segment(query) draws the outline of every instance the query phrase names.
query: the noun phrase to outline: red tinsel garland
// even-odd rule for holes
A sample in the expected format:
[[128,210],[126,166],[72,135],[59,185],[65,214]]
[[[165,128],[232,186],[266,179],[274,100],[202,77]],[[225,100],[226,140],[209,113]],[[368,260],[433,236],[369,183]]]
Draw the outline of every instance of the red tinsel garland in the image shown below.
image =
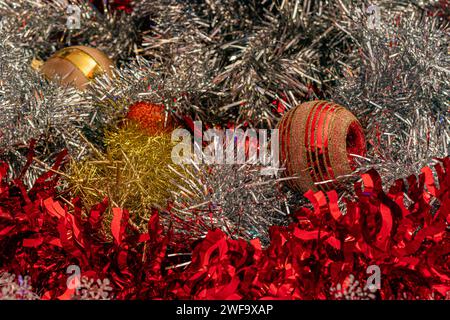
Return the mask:
[[[164,234],[158,219],[158,212],[154,212],[149,224],[148,233],[138,234],[128,223],[128,211],[116,208],[111,226],[114,242],[107,242],[100,234],[102,214],[108,206],[107,199],[85,214],[79,199],[74,199],[69,207],[56,199],[57,176],[50,172],[41,177],[28,193],[21,181],[6,182],[7,164],[0,165],[0,271],[30,277],[35,292],[44,299],[70,299],[75,291],[67,288],[67,266],[78,265],[83,275],[93,279],[110,279],[115,299],[332,299],[339,298],[331,288],[348,288],[351,276],[363,283],[369,276],[366,272],[368,266],[377,265],[381,271],[381,289],[372,297],[380,299],[449,299],[450,283],[450,241],[448,227],[450,220],[450,158],[446,157],[434,167],[440,186],[434,182],[432,168],[425,167],[419,177],[413,176],[396,182],[387,193],[383,192],[379,175],[373,169],[362,176],[362,183],[355,184],[356,200],[346,200],[346,215],[342,213],[337,204],[338,195],[335,191],[304,194],[314,204],[314,211],[303,207],[295,213],[296,221],[287,227],[271,227],[271,245],[263,250],[258,240],[247,241],[230,239],[221,230],[211,230],[205,238],[185,249],[188,260],[167,253],[182,250],[171,246],[171,234]],[[58,167],[61,157],[53,169]]]

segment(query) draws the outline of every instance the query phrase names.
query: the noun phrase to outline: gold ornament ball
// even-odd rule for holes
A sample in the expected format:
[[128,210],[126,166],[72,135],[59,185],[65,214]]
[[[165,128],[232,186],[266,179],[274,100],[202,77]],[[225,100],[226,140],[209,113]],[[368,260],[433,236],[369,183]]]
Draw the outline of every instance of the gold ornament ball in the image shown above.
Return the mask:
[[366,151],[365,139],[362,127],[354,115],[345,108],[334,103],[319,100],[304,103],[292,109],[284,115],[278,125],[280,148],[280,159],[285,168],[284,175],[291,178],[288,183],[292,188],[304,193],[310,189],[314,191],[326,191],[340,187],[337,177],[349,174],[356,168],[355,155],[363,156]]
[[61,85],[72,85],[79,89],[83,89],[97,76],[104,73],[111,75],[112,61],[103,53],[97,49],[84,46],[73,46],[59,50],[44,63],[40,69],[47,79],[52,80],[58,80]]

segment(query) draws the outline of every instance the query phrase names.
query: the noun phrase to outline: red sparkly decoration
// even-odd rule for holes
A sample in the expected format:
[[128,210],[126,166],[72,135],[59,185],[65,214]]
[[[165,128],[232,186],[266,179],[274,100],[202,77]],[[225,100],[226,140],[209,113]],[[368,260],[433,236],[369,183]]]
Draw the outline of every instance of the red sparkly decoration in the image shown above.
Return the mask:
[[129,107],[129,110],[126,117],[133,122],[137,123],[144,131],[151,135],[157,134],[162,132],[166,132],[173,129],[173,119],[170,115],[166,114],[165,110],[163,106],[153,104],[146,102],[137,102]]
[[133,11],[132,0],[107,0],[106,2],[103,0],[91,0],[89,1],[95,5],[95,6],[101,10],[104,10],[104,5],[107,4],[111,9],[119,11],[123,11],[129,14]]
[[[21,181],[6,182],[7,164],[0,164],[0,272],[30,276],[31,284],[43,299],[69,299],[74,291],[67,288],[67,266],[78,265],[85,277],[110,280],[115,299],[335,299],[340,296],[333,291],[340,283],[346,289],[353,278],[364,284],[368,276],[367,267],[375,265],[381,269],[381,288],[371,296],[375,299],[450,299],[450,240],[448,226],[450,219],[450,158],[441,159],[433,168],[425,167],[420,175],[397,181],[387,192],[383,191],[380,177],[374,169],[362,175],[361,182],[355,184],[356,198],[345,201],[346,213],[337,205],[338,197],[337,191],[319,192],[308,191],[305,195],[313,205],[313,209],[302,207],[294,214],[296,221],[287,227],[271,227],[271,244],[267,249],[262,248],[258,240],[248,241],[231,239],[219,230],[211,230],[206,237],[193,244],[173,245],[171,232],[165,232],[160,225],[158,212],[154,212],[149,222],[147,232],[140,233],[128,223],[128,212],[115,207],[111,227],[112,241],[107,241],[101,234],[102,216],[108,205],[107,200],[93,207],[90,212],[82,212],[83,205],[75,198],[69,206],[55,199],[57,178],[54,173],[62,159],[60,156],[52,172],[45,173],[28,193]],[[168,255],[179,252],[183,255]]]
[[[289,180],[289,184],[295,189],[304,192],[310,189],[326,191],[338,187],[336,177],[351,173],[355,168],[354,155],[364,155],[366,149],[363,131],[357,119],[346,109],[336,104],[325,101],[312,101],[297,106],[284,115],[278,126],[280,133],[280,160],[286,167],[285,175],[296,179]],[[330,181],[327,183],[319,183],[324,181]]]

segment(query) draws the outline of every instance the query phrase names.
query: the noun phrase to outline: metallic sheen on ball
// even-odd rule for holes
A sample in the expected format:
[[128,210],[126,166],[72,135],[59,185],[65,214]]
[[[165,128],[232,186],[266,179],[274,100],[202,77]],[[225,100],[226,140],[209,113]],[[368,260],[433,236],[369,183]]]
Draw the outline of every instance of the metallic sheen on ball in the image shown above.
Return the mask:
[[41,68],[41,72],[50,80],[57,80],[63,85],[72,85],[79,89],[83,89],[97,76],[104,73],[110,74],[111,72],[112,62],[106,55],[97,49],[83,46],[74,46],[65,48],[57,52],[46,61]]

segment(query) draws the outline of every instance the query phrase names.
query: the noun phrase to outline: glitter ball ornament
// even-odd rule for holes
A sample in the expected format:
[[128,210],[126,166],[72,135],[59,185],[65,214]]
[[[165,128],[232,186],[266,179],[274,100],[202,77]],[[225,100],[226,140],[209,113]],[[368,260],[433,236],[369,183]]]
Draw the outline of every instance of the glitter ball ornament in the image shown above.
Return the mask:
[[111,74],[112,61],[103,53],[100,50],[84,46],[73,46],[71,47],[65,48],[57,52],[46,61],[41,68],[41,72],[50,80],[57,80],[63,85],[73,85],[79,89],[83,89],[97,76],[104,73]]
[[164,107],[160,105],[156,105],[151,103],[145,102],[137,102],[130,106],[126,117],[131,121],[137,124],[142,130],[151,135],[157,134],[163,132],[167,132],[173,129],[174,121],[173,117],[165,111]]
[[337,177],[351,173],[355,168],[354,155],[365,155],[365,140],[362,128],[357,119],[346,109],[336,104],[325,101],[312,101],[297,106],[285,114],[278,125],[280,137],[280,158],[286,167],[285,175],[292,178],[288,183],[293,188],[304,193],[310,189],[316,191],[321,190],[325,191],[338,186]]

